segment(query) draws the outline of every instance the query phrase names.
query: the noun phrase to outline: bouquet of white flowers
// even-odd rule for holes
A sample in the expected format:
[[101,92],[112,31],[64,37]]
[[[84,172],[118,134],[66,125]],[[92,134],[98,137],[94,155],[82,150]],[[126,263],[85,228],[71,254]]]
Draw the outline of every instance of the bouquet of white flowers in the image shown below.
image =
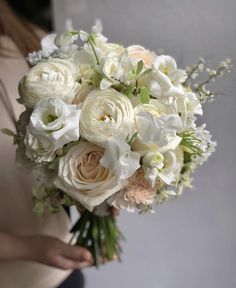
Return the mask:
[[[195,65],[185,70],[178,69],[175,60],[170,56],[157,54],[137,45],[127,47],[109,42],[102,34],[101,24],[97,22],[90,34],[83,31],[70,30],[60,35],[51,34],[42,39],[42,50],[28,55],[28,61],[32,67],[19,83],[20,103],[26,107],[17,124],[17,133],[14,140],[17,145],[17,162],[35,171],[39,184],[33,191],[36,212],[42,213],[45,207],[56,213],[61,205],[69,206],[76,205],[82,216],[72,229],[76,244],[88,248],[92,253],[96,266],[102,260],[120,256],[122,235],[117,226],[111,209],[145,212],[152,212],[153,204],[181,195],[183,188],[191,185],[191,175],[198,165],[204,162],[214,150],[215,145],[204,125],[198,127],[196,123],[196,115],[202,115],[202,104],[214,95],[205,87],[209,82],[229,70],[231,64],[230,60],[223,61],[217,70],[207,69],[202,59]],[[202,82],[194,80],[202,71],[208,73],[208,78]],[[12,135],[6,128],[3,132]]]

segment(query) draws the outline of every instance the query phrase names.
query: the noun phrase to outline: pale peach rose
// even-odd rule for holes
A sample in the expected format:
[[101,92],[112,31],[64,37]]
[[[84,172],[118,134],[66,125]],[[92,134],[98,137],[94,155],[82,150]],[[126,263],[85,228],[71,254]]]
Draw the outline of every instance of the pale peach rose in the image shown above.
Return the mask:
[[139,168],[128,180],[129,181],[126,187],[124,188],[119,192],[115,194],[108,199],[108,203],[118,209],[123,209],[128,211],[129,212],[134,212],[135,208],[141,207],[142,206],[151,205],[153,202],[156,194],[157,188],[157,186],[153,187],[150,186],[147,182],[144,177],[144,173],[143,168]]
[[104,149],[88,142],[81,142],[71,148],[66,155],[59,160],[58,175],[54,183],[56,187],[68,194],[89,210],[92,211],[94,207],[99,205],[112,195],[124,187],[125,183],[119,180],[112,172],[112,171],[104,167],[100,163],[100,159],[103,157]]
[[148,66],[151,66],[155,58],[157,57],[154,52],[152,52],[139,45],[132,45],[127,48],[128,50],[129,57],[135,60],[143,60],[144,64]]

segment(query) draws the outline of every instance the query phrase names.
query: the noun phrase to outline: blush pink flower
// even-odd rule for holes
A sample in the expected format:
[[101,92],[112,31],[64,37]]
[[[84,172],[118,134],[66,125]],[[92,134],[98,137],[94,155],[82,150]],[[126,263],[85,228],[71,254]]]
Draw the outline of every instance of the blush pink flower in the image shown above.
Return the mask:
[[119,192],[113,195],[108,199],[108,203],[112,206],[113,206],[117,209],[123,209],[129,212],[134,212],[135,208],[150,205],[153,203],[156,194],[157,188],[158,187],[151,187],[147,182],[144,177],[144,173],[143,168],[139,168],[128,180],[128,185]]
[[135,60],[140,61],[138,60],[143,60],[144,64],[148,66],[151,66],[155,58],[157,57],[154,52],[152,52],[139,45],[133,45],[128,47],[128,51],[129,57]]

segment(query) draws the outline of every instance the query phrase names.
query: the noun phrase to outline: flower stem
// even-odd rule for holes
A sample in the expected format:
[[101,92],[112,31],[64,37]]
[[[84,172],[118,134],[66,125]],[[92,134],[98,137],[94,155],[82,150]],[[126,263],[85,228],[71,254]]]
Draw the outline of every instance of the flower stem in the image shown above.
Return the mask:
[[89,250],[93,256],[94,262],[94,266],[99,267],[99,264],[104,262],[113,260],[114,257],[117,257],[120,261],[121,248],[120,241],[124,239],[123,236],[118,227],[116,221],[112,215],[100,217],[87,210],[86,209],[79,219],[75,224],[71,230],[71,231],[77,238],[76,245],[82,246]]

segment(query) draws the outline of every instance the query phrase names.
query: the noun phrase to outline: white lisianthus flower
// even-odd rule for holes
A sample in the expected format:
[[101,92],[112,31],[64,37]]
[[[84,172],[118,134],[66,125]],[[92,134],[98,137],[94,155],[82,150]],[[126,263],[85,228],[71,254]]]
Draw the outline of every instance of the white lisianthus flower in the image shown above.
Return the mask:
[[44,161],[51,162],[55,157],[55,153],[57,149],[62,148],[66,144],[78,140],[80,136],[79,131],[79,126],[80,112],[79,106],[73,105],[66,105],[62,100],[54,98],[49,98],[44,100],[43,100],[36,105],[30,119],[25,138],[26,154],[30,159],[40,161]]
[[157,151],[148,153],[144,156],[143,161],[143,167],[145,175],[145,178],[149,184],[153,187],[155,186],[158,180],[162,180],[165,184],[170,185],[174,183],[177,183],[179,178],[180,172],[183,166],[183,150],[180,148],[178,148],[174,151],[170,151],[163,153],[163,154]]
[[121,138],[125,140],[127,137],[131,137],[135,132],[134,123],[134,111],[131,103],[129,99],[124,95],[120,93],[115,90],[110,88],[106,90],[95,90],[91,91],[85,99],[83,103],[81,111],[80,126],[80,130],[81,136],[91,142],[96,143],[102,145],[106,141],[108,137],[112,136],[116,136]]
[[142,46],[138,45],[132,45],[127,48],[129,57],[135,61],[136,62],[142,60],[145,65],[151,67],[152,64],[154,60],[157,56],[155,53],[148,50]]
[[107,140],[105,147],[106,147],[105,152],[100,162],[104,167],[111,169],[116,176],[120,179],[126,179],[132,176],[136,170],[140,167],[139,160],[140,162],[140,156],[137,152],[132,152],[130,147],[124,140],[117,137],[112,137]]
[[65,102],[69,104],[73,101],[75,95],[80,87],[80,85],[76,82],[77,74],[77,68],[69,60],[54,58],[37,64],[33,67],[30,70],[23,78],[19,84],[19,93],[21,97],[21,102],[29,107],[34,107],[36,103],[44,99],[49,97],[53,97],[61,99]]
[[72,147],[64,157],[60,158],[58,171],[58,175],[54,183],[56,187],[57,187],[69,195],[80,203],[89,210],[92,211],[94,208],[102,203],[109,197],[124,187],[127,183],[118,179],[111,170],[101,165],[100,161],[104,154],[104,149],[88,142],[80,142],[80,143]]

